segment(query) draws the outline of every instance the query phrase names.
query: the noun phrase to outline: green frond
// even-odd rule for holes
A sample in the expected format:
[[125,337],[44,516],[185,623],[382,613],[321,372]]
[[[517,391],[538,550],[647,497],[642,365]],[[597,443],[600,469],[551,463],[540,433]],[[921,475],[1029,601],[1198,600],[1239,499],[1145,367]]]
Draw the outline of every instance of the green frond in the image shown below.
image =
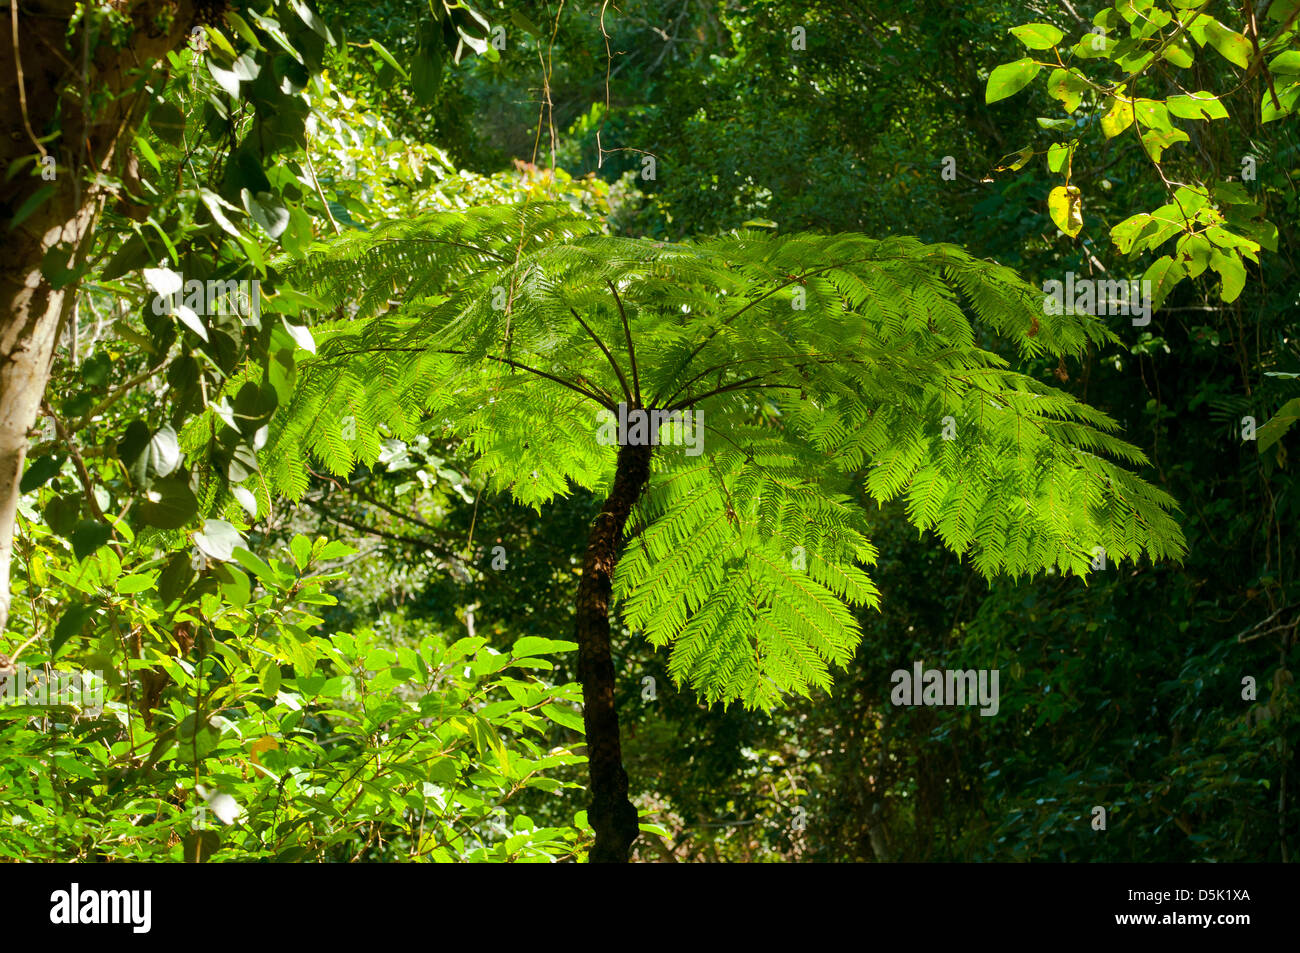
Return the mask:
[[276,415],[262,459],[267,483],[292,497],[305,491],[309,456],[335,475],[375,461],[385,439],[433,431],[468,446],[488,487],[536,507],[579,486],[600,490],[612,479],[616,449],[597,440],[601,414],[625,403],[703,413],[704,441],[698,457],[675,445],[655,450],[651,481],[638,504],[614,584],[625,621],[671,652],[668,671],[708,699],[771,707],[784,695],[826,687],[859,642],[855,611],[878,604],[879,594],[865,571],[877,557],[853,489],[879,502],[901,497],[908,519],[986,575],[1056,571],[1086,576],[1099,546],[1109,561],[1176,558],[1185,550],[1172,499],[1130,471],[1147,463],[1106,415],[1010,367],[1007,355],[1068,357],[1116,337],[1089,315],[1047,315],[1041,294],[1006,268],[952,246],[850,235],[779,235],[750,231],[679,244],[610,237],[563,205],[532,203],[431,215],[357,232],[318,247],[286,277],[328,306],[314,327],[318,354],[301,362],[292,403]]

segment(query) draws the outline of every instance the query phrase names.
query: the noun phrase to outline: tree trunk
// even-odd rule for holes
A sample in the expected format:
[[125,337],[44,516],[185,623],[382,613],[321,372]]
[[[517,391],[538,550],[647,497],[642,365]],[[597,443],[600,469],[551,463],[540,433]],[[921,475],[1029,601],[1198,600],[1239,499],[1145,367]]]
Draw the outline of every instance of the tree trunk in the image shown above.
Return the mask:
[[617,468],[612,490],[590,533],[576,607],[576,638],[579,648],[578,670],[584,698],[584,721],[589,767],[591,799],[588,817],[597,837],[588,859],[594,863],[625,863],[639,831],[637,812],[628,798],[628,777],[623,766],[615,690],[616,677],[611,651],[609,610],[613,574],[619,558],[626,521],[650,474],[650,446],[623,446],[619,451]]
[[[93,215],[93,206],[74,212],[67,221],[54,225],[35,241],[21,235],[6,250],[11,257],[0,270],[0,632],[6,627],[10,608],[10,567],[19,487],[28,446],[28,431],[33,427],[48,379],[65,298],[63,290],[54,290],[41,274],[40,263],[46,251],[65,240],[74,248],[82,241]],[[36,266],[23,268],[21,263],[34,260]]]
[[[9,582],[15,518],[28,441],[47,383],[67,298],[77,286],[54,288],[41,271],[48,258],[80,264],[103,194],[99,187],[87,187],[84,181],[97,172],[111,175],[120,156],[119,143],[129,140],[144,111],[146,95],[137,84],[139,74],[184,40],[196,18],[191,0],[138,0],[114,5],[132,23],[129,43],[117,49],[102,35],[94,48],[83,47],[82,25],[69,33],[78,4],[70,0],[11,3],[0,11],[0,96],[9,104],[0,123],[0,165],[12,170],[15,162],[38,160],[0,183],[0,209],[6,254],[0,264],[0,633],[7,625],[11,599]],[[43,188],[50,194],[16,227],[10,225],[16,213]],[[93,93],[103,104],[93,117],[83,113],[83,97]],[[222,4],[211,3],[209,12],[218,13]],[[59,135],[37,144],[53,131]]]

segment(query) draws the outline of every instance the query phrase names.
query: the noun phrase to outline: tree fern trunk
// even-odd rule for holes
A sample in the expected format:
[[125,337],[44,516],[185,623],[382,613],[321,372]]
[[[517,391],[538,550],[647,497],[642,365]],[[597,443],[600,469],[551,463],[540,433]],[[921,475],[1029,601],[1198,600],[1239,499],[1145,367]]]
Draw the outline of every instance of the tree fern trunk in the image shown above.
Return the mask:
[[638,834],[637,812],[628,799],[628,779],[622,761],[619,725],[615,699],[615,672],[611,652],[609,610],[613,574],[621,550],[623,530],[633,505],[649,479],[650,446],[625,446],[620,449],[613,488],[589,535],[576,607],[576,638],[579,648],[579,678],[583,687],[585,728],[591,792],[589,818],[597,837],[589,861],[626,863],[631,846]]

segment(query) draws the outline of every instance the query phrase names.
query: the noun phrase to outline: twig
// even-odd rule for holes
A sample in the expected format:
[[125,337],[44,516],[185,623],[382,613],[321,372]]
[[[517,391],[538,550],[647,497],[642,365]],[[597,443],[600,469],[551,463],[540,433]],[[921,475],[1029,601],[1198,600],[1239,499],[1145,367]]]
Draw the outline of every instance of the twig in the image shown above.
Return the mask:
[[66,444],[75,466],[84,489],[84,493],[91,513],[97,521],[104,522],[104,515],[94,494],[94,485],[80,452],[64,424],[50,406],[47,400],[42,400],[42,409],[54,422],[58,439]]
[[49,154],[37,137],[31,125],[25,92],[25,81],[20,57],[18,36],[19,28],[19,21],[18,0],[10,0],[12,31],[12,39],[21,114],[26,131],[44,159]]

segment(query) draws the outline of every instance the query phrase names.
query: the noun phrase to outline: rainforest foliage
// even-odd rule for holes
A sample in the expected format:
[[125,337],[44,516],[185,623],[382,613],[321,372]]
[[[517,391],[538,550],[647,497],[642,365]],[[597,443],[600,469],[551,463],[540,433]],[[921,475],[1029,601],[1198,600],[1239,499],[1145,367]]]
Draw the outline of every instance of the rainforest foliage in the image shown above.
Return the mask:
[[[1289,454],[1300,432],[1297,261],[1300,2],[874,3],[855,0],[636,0],[590,5],[524,0],[264,0],[208,4],[71,2],[59,17],[18,11],[1,46],[11,89],[0,377],[1,624],[0,855],[10,860],[851,861],[1288,861],[1298,849],[1296,484]],[[996,673],[994,706],[898,700],[894,686],[917,670]]]

